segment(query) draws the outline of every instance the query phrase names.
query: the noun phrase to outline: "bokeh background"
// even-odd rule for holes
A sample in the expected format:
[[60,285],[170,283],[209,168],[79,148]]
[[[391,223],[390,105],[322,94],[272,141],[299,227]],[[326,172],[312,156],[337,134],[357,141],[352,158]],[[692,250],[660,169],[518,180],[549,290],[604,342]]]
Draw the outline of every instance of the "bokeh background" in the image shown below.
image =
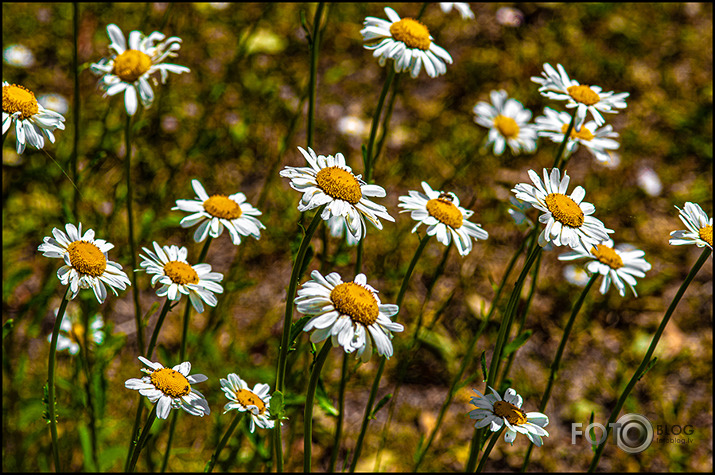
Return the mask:
[[[581,184],[616,241],[643,249],[652,268],[637,286],[639,297],[591,291],[577,319],[549,405],[549,438],[532,455],[530,470],[579,471],[587,469],[593,453],[583,437],[571,444],[571,423],[606,422],[625,383],[630,379],[670,301],[702,250],[693,246],[669,247],[669,232],[684,228],[675,206],[696,201],[712,217],[712,4],[701,3],[470,4],[476,18],[468,21],[431,3],[421,19],[455,61],[440,78],[402,76],[385,146],[376,165],[374,180],[388,191],[383,203],[397,220],[379,231],[369,225],[362,268],[385,302],[394,302],[403,276],[418,243],[409,214],[399,214],[398,197],[428,181],[434,188],[454,191],[490,236],[464,258],[452,250],[427,302],[423,301],[446,248],[432,239],[416,267],[398,319],[407,329],[394,337],[395,352],[382,379],[378,399],[395,390],[397,362],[404,357],[419,314],[433,324],[407,369],[385,446],[376,463],[387,407],[371,423],[358,470],[411,471],[416,446],[430,431],[456,371],[508,262],[525,234],[507,215],[511,187],[528,180],[527,171],[551,166],[557,145],[542,139],[534,155],[496,157],[482,148],[487,131],[473,122],[472,107],[500,88],[539,116],[545,106],[563,110],[563,105],[543,98],[530,77],[540,75],[544,63],[562,63],[573,79],[630,95],[627,109],[605,118],[620,135],[620,147],[608,165],[597,163],[583,146],[566,164],[572,187]],[[207,418],[180,415],[168,465],[169,471],[201,471],[230,421],[218,380],[233,371],[249,382],[273,385],[291,258],[299,240],[298,195],[277,172],[285,166],[304,166],[296,146],[306,146],[308,47],[301,14],[311,23],[317,4],[241,4],[91,3],[79,5],[80,111],[73,110],[73,4],[2,3],[3,49],[22,44],[33,57],[4,56],[2,79],[51,96],[49,107],[65,113],[67,130],[56,132],[56,144],[16,155],[13,130],[3,143],[3,459],[3,471],[52,470],[49,429],[40,415],[54,313],[63,293],[55,275],[60,261],[43,258],[36,248],[54,227],[78,221],[115,245],[109,256],[129,270],[124,162],[124,109],[121,97],[103,98],[87,65],[108,55],[106,25],[114,22],[123,30],[160,31],[183,39],[176,63],[192,69],[156,88],[156,103],[135,118],[132,164],[138,246],[175,244],[188,247],[190,263],[201,252],[190,231],[178,227],[183,213],[171,210],[177,199],[192,199],[191,179],[199,179],[210,194],[243,192],[262,212],[263,235],[233,247],[226,232],[213,242],[206,261],[226,277],[217,308],[192,316],[187,347],[193,370],[210,378],[199,386],[213,410]],[[686,292],[657,347],[657,363],[634,389],[622,411],[643,414],[655,425],[692,425],[688,443],[654,443],[644,452],[630,456],[609,442],[598,469],[613,471],[712,471],[712,260],[708,260]],[[140,376],[131,288],[99,306],[89,290],[70,303],[70,311],[104,315],[109,335],[92,356],[93,376],[89,384],[77,358],[60,352],[57,383],[61,459],[65,470],[121,470],[138,401],[135,392],[124,388],[124,380]],[[361,151],[386,73],[363,47],[359,31],[366,16],[384,17],[383,4],[343,3],[330,5],[320,46],[314,148],[320,154],[344,153],[356,173],[362,173]],[[510,376],[528,411],[537,408],[569,310],[582,289],[567,280],[558,250],[545,252],[525,327],[534,333],[515,356]],[[464,469],[473,428],[469,418],[471,387],[484,389],[476,359],[466,373],[475,380],[459,392],[420,470],[457,471]],[[289,374],[288,417],[284,429],[287,470],[302,470],[303,401],[311,359],[307,334],[301,336]],[[338,460],[338,471],[353,449],[379,358],[374,355],[367,365],[350,364],[343,443]],[[243,427],[233,435],[217,468],[262,471],[270,466],[269,431],[250,433]],[[352,280],[356,250],[319,231],[309,269],[335,270]],[[327,470],[336,422],[326,405],[315,410],[313,469]],[[166,318],[155,359],[174,366],[180,345],[183,303]],[[519,436],[513,445],[497,443],[485,469],[518,471],[529,441]],[[170,424],[157,422],[137,469],[159,470]],[[334,348],[322,372],[326,401],[335,404],[343,356]],[[95,395],[99,467],[88,461],[89,420],[84,394],[88,383]],[[72,214],[74,188],[66,176],[75,132],[79,134],[79,206]],[[500,315],[498,311],[476,347],[490,358]],[[145,274],[138,275],[143,313],[159,301]],[[392,5],[401,16],[417,16],[422,3]],[[79,131],[71,124],[80,112]]]

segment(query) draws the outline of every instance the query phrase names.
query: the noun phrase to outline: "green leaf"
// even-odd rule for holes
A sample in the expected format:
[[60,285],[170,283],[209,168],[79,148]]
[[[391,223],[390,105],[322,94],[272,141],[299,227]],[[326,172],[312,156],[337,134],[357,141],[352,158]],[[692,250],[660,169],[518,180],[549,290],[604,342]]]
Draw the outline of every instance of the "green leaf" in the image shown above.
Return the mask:
[[522,346],[528,339],[532,334],[532,330],[528,330],[516,336],[512,341],[505,345],[503,353],[504,356],[508,355],[516,350]]
[[158,310],[160,305],[159,302],[154,302],[148,310],[144,316],[142,321],[143,325],[149,322],[150,317]]
[[14,325],[14,321],[13,319],[9,319],[3,324],[2,331],[2,336],[3,340],[5,339],[7,335],[9,335],[12,330],[13,330]]
[[288,419],[285,416],[285,412],[284,397],[281,391],[276,390],[272,395],[270,402],[270,420],[277,420]]
[[390,394],[385,395],[374,407],[369,417],[369,419],[375,419],[377,413],[380,409],[386,405],[389,400],[394,396],[390,392]]
[[638,380],[640,381],[641,378],[644,377],[647,372],[654,366],[657,361],[657,357],[653,357],[641,374],[639,375]]
[[485,352],[484,350],[481,355],[481,367],[483,375],[483,382],[486,382],[488,373],[487,368]]
[[315,398],[319,407],[325,411],[329,415],[337,417],[339,413],[332,403],[328,397],[326,392],[324,386],[322,379],[317,382],[318,384],[316,389]]
[[[592,441],[596,440],[594,426],[592,425],[594,421],[594,413],[592,410],[589,420],[589,425],[591,428],[589,432],[589,440]],[[594,452],[597,450],[598,444],[592,444],[591,447],[592,451]]]

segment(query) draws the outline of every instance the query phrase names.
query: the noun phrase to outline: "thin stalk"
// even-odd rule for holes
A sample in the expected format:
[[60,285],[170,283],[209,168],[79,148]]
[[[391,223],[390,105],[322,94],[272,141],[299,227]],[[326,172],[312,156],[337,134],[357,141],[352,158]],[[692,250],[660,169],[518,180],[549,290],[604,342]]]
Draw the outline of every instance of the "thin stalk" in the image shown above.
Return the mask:
[[234,418],[226,432],[220,441],[216,449],[209,462],[208,468],[205,471],[209,473],[212,472],[215,465],[221,452],[227,443],[230,437],[234,431],[238,424],[242,418],[244,412],[236,411]]
[[475,472],[481,472],[491,451],[498,440],[505,427],[506,426],[502,426],[497,433],[493,434],[491,439],[483,454],[478,466]]
[[55,361],[58,338],[62,320],[64,316],[68,301],[70,286],[68,285],[59,308],[53,329],[50,347],[48,367],[48,410],[52,443],[53,458],[56,472],[61,472],[59,459],[58,440],[57,425],[55,409]]
[[374,166],[374,161],[373,150],[375,143],[380,116],[382,111],[385,98],[392,82],[395,76],[395,72],[394,67],[388,67],[389,71],[385,80],[382,91],[381,91],[373,118],[365,160],[365,182],[370,183]]
[[161,473],[165,473],[168,463],[170,452],[171,445],[173,441],[174,432],[176,425],[178,417],[178,411],[173,411],[167,443],[166,449],[164,453],[164,456],[162,460]]
[[557,151],[552,169],[555,167],[561,169],[565,162],[562,158],[564,150],[574,128],[577,114],[575,109],[573,115],[573,116],[562,141]]
[[137,437],[139,435],[138,431],[144,407],[143,402],[143,397],[140,393],[138,396],[138,406],[134,424],[131,434],[129,447],[126,459],[125,458],[124,472],[128,471],[129,464],[132,458],[134,450],[138,441]]
[[311,373],[308,387],[306,397],[304,412],[304,472],[308,474],[311,470],[312,436],[313,402],[320,373],[332,346],[332,340],[327,338],[315,361]]
[[96,422],[94,405],[91,388],[92,379],[91,378],[91,371],[89,361],[89,344],[88,340],[89,330],[89,312],[83,312],[83,318],[84,334],[81,342],[79,342],[82,365],[86,378],[85,390],[89,415],[89,419],[91,446],[91,460],[96,471],[98,468],[98,453],[96,427]]
[[308,116],[307,121],[307,146],[312,149],[314,126],[315,102],[315,98],[317,78],[317,72],[318,54],[321,31],[319,27],[323,9],[324,9],[324,3],[320,2],[316,10],[313,23],[313,33],[310,40],[310,68],[309,91]]
[[73,214],[76,220],[78,216],[78,206],[79,198],[77,160],[78,154],[79,138],[80,104],[79,91],[80,93],[79,78],[78,46],[79,22],[79,2],[73,2],[73,60],[74,82],[73,113],[74,134],[73,137],[73,147],[70,161],[70,165],[72,180],[74,184],[73,205]]
[[345,389],[347,380],[348,364],[348,354],[343,351],[343,357],[340,383],[338,397],[338,414],[336,423],[335,434],[328,472],[335,472],[335,467],[339,451],[342,428],[344,417],[344,403]]
[[151,427],[153,423],[156,419],[156,412],[157,404],[154,404],[152,410],[149,414],[147,420],[135,449],[132,456],[132,459],[128,468],[127,472],[134,472],[135,467],[139,456],[148,436]]
[[138,348],[144,348],[144,334],[142,326],[140,305],[139,300],[139,291],[135,269],[137,269],[135,252],[134,229],[133,213],[132,208],[133,204],[132,191],[131,168],[131,125],[132,117],[127,114],[125,129],[125,175],[127,191],[128,235],[130,250],[131,266],[132,290],[135,312],[135,319],[137,328]]
[[373,405],[375,401],[380,379],[384,370],[386,358],[383,357],[380,364],[370,392],[368,401],[358,438],[349,470],[350,473],[354,473],[358,460],[360,456],[364,439]]
[[163,324],[165,318],[169,311],[171,307],[171,300],[167,298],[159,316],[152,335],[149,345],[145,354],[146,359],[150,359],[156,344],[159,332]]

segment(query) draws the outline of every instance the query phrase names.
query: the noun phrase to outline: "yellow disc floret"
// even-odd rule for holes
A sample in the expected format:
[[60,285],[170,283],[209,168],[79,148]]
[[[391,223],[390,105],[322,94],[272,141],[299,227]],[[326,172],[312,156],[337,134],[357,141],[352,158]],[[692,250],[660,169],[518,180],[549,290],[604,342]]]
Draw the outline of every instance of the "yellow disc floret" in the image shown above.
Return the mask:
[[146,54],[140,51],[130,49],[117,56],[114,60],[114,64],[113,73],[125,82],[131,83],[134,82],[151,68],[152,64],[151,58]]
[[[569,138],[575,139],[579,139],[587,141],[591,141],[595,136],[586,127],[582,127],[581,131],[576,132],[573,128]],[[568,125],[563,123],[561,131],[564,135],[568,129]]]
[[230,220],[238,219],[242,214],[240,206],[234,201],[223,195],[213,195],[202,203],[205,211],[215,217]]
[[197,272],[189,265],[183,262],[177,261],[171,261],[164,265],[163,269],[166,276],[167,276],[175,283],[183,285],[188,284],[195,284],[199,282],[199,278]]
[[426,26],[419,22],[410,18],[404,18],[397,22],[393,23],[390,27],[390,33],[396,40],[404,43],[409,47],[424,50],[428,50],[431,44],[429,31]]
[[508,139],[513,139],[517,138],[519,133],[520,129],[516,121],[512,118],[501,115],[498,115],[494,120],[494,126],[499,132],[502,136]]
[[360,285],[352,282],[340,284],[333,289],[330,294],[330,298],[338,312],[351,317],[353,321],[368,326],[376,322],[379,315],[379,310],[377,301],[372,292]]
[[704,241],[711,247],[712,247],[713,243],[713,234],[712,225],[707,225],[699,230],[698,233],[699,237]]
[[585,216],[578,204],[568,196],[558,193],[551,193],[544,198],[548,209],[556,220],[565,225],[575,228],[579,227],[583,225]]
[[493,404],[494,414],[507,420],[512,425],[524,425],[527,421],[526,413],[521,409],[514,405],[505,401],[498,401]]
[[600,262],[607,265],[611,268],[615,270],[620,268],[624,266],[622,259],[615,251],[615,250],[605,245],[601,244],[599,245],[595,245],[591,252]]
[[107,262],[103,252],[95,244],[84,241],[74,241],[66,248],[69,255],[71,264],[79,273],[94,277],[98,277],[102,275],[106,268]]
[[251,391],[246,389],[240,389],[234,393],[235,397],[238,402],[245,407],[252,406],[257,406],[260,415],[266,411],[266,406],[262,399],[255,394]]
[[2,97],[2,102],[3,112],[11,115],[20,112],[19,120],[27,119],[38,113],[39,109],[34,93],[22,86],[13,84],[8,86],[3,86]]
[[151,383],[164,394],[173,398],[177,398],[191,394],[191,387],[187,378],[179,372],[169,368],[163,368],[155,371],[150,374]]
[[600,96],[595,92],[587,86],[583,85],[579,85],[577,86],[571,86],[567,88],[568,94],[576,101],[582,103],[586,105],[594,105],[600,101]]
[[460,228],[463,223],[463,216],[461,211],[453,204],[451,195],[442,192],[439,197],[435,199],[431,199],[426,203],[426,208],[430,215],[446,225],[456,229]]
[[322,169],[317,173],[316,178],[317,185],[327,194],[336,199],[340,199],[354,205],[358,203],[362,197],[362,193],[360,184],[354,175],[348,171],[338,167],[327,167]]

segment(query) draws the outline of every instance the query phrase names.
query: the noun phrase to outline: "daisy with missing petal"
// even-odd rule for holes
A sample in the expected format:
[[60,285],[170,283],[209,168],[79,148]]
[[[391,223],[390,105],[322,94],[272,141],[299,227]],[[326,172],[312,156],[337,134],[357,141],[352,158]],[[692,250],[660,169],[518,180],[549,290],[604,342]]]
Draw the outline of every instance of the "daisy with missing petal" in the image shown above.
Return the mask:
[[180,48],[181,39],[177,37],[171,37],[165,40],[165,35],[156,31],[147,36],[137,30],[130,32],[127,49],[127,42],[120,28],[114,24],[109,24],[106,29],[111,42],[109,48],[113,53],[112,58],[103,58],[100,62],[91,64],[90,70],[101,77],[100,86],[105,90],[105,96],[111,96],[124,92],[125,107],[128,115],[133,116],[136,112],[138,104],[137,99],[138,94],[142,104],[145,108],[150,107],[154,98],[154,94],[149,79],[153,81],[154,85],[159,85],[156,77],[152,76],[156,71],[160,72],[161,82],[165,84],[169,72],[179,74],[191,71],[187,67],[162,62],[167,58],[177,56],[177,52]]
[[138,359],[151,369],[142,368],[142,372],[148,375],[141,378],[133,378],[125,381],[125,387],[129,389],[138,390],[140,394],[147,397],[153,403],[157,404],[157,417],[161,419],[167,419],[171,409],[182,409],[192,415],[201,416],[210,415],[210,409],[206,400],[200,392],[190,386],[205,381],[209,378],[202,374],[189,375],[191,368],[191,362],[184,362],[171,368],[166,368],[158,362],[152,362],[140,355]]
[[194,234],[194,242],[203,242],[209,234],[213,238],[220,236],[225,226],[228,230],[234,245],[240,245],[242,236],[252,236],[256,239],[260,239],[260,230],[266,228],[255,216],[261,216],[261,212],[248,203],[244,194],[240,192],[227,196],[220,194],[209,196],[199,181],[195,179],[191,182],[196,195],[195,200],[176,200],[176,206],[171,209],[192,213],[181,220],[180,224],[184,229],[201,222]]
[[83,236],[81,222],[78,227],[68,222],[65,227],[66,233],[57,228],[53,228],[52,233],[53,237],[45,237],[42,244],[38,246],[38,250],[46,257],[63,259],[66,264],[59,268],[57,275],[61,283],[70,286],[70,300],[75,298],[80,289],[92,288],[97,299],[101,304],[106,299],[107,295],[105,284],[111,289],[114,295],[118,295],[116,289],[124,290],[131,283],[119,264],[108,260],[107,252],[115,246],[101,239],[94,239],[95,233],[90,228]]
[[166,296],[171,300],[179,300],[182,294],[188,295],[191,302],[198,313],[202,313],[204,309],[202,300],[212,307],[217,304],[217,299],[214,293],[223,293],[223,287],[219,284],[223,277],[221,273],[211,272],[211,265],[205,264],[189,265],[186,259],[188,252],[186,248],[173,245],[160,247],[158,243],[153,242],[155,253],[144,247],[143,251],[148,255],[140,255],[143,260],[140,265],[148,274],[154,274],[150,285],[155,286],[157,282],[163,285],[157,292],[157,296],[161,297]]
[[526,435],[538,448],[543,444],[542,437],[550,435],[544,428],[549,422],[548,417],[540,412],[531,412],[527,413],[521,409],[523,401],[513,388],[508,388],[503,399],[493,388],[489,387],[493,394],[485,396],[475,389],[472,390],[479,396],[474,398],[469,402],[478,408],[470,411],[469,415],[471,419],[476,419],[475,428],[489,427],[491,431],[496,432],[506,425],[505,441],[513,445],[517,432]]
[[680,218],[687,228],[687,230],[678,230],[670,233],[671,237],[668,244],[675,245],[686,245],[695,244],[699,247],[708,246],[712,251],[713,245],[713,232],[712,228],[713,218],[708,216],[697,203],[686,202],[682,210],[676,206],[679,211]]
[[614,248],[613,241],[608,239],[592,247],[588,250],[584,248],[574,250],[560,255],[558,259],[564,261],[585,258],[592,260],[586,265],[587,271],[592,274],[598,273],[603,276],[600,288],[601,294],[605,294],[608,290],[612,281],[620,295],[625,297],[627,283],[637,298],[637,293],[635,289],[636,281],[635,277],[643,278],[646,272],[651,269],[651,264],[644,259],[644,251],[631,248],[630,246],[618,246]]
[[331,337],[333,347],[343,346],[347,353],[356,352],[356,356],[361,357],[362,362],[367,362],[371,358],[373,343],[379,354],[388,358],[393,355],[392,332],[403,332],[404,326],[389,319],[399,312],[398,305],[382,304],[378,296],[378,291],[368,285],[364,274],[358,274],[353,282],[344,283],[338,273],[333,272],[324,277],[316,270],[311,273],[312,280],[303,284],[295,300],[298,312],[314,316],[302,329],[307,332],[313,330],[310,339],[314,344]]
[[268,384],[257,383],[251,391],[246,382],[240,378],[237,374],[232,373],[227,376],[227,379],[220,378],[221,388],[230,402],[226,403],[224,407],[224,414],[231,410],[235,409],[240,412],[250,412],[249,425],[249,429],[252,434],[255,430],[255,426],[265,429],[272,429],[274,426],[274,421],[270,419],[270,388]]
[[531,77],[532,81],[542,85],[538,90],[542,95],[550,99],[567,101],[566,108],[577,108],[575,130],[580,131],[588,111],[593,117],[598,127],[606,122],[601,113],[617,113],[616,109],[624,109],[627,105],[625,100],[629,95],[629,93],[602,92],[601,87],[581,85],[578,81],[570,79],[562,65],[557,64],[558,72],[549,63],[545,63],[542,77]]
[[2,94],[2,132],[4,136],[15,121],[16,148],[17,154],[22,154],[27,144],[37,149],[42,149],[44,145],[44,135],[54,144],[55,140],[53,133],[54,129],[65,130],[65,119],[61,114],[45,108],[37,100],[33,92],[22,86],[3,81]]
[[391,7],[385,7],[385,12],[389,20],[385,20],[374,17],[367,17],[364,22],[364,27],[361,31],[366,49],[374,50],[373,56],[379,59],[380,66],[384,66],[389,58],[393,60],[396,73],[409,70],[412,77],[417,77],[423,65],[428,75],[433,78],[446,73],[446,64],[454,62],[448,52],[433,42],[433,38],[425,25],[416,20],[409,18],[402,19]]
[[570,179],[565,171],[561,181],[559,168],[553,168],[549,176],[547,169],[543,170],[544,181],[531,169],[528,173],[535,186],[525,183],[517,184],[511,191],[515,193],[516,198],[530,203],[536,208],[544,212],[539,218],[539,222],[546,225],[538,238],[538,243],[543,248],[549,241],[558,246],[567,245],[572,248],[583,247],[588,248],[608,239],[608,233],[613,233],[613,230],[606,228],[600,220],[591,216],[595,211],[595,207],[590,203],[582,201],[586,192],[581,186],[577,186],[569,197],[566,193]]
[[418,222],[411,232],[415,232],[422,223],[428,227],[426,232],[428,236],[436,235],[438,241],[446,246],[450,243],[453,237],[460,255],[465,256],[472,250],[471,238],[484,240],[488,238],[488,233],[477,224],[466,221],[473,215],[473,211],[462,208],[458,197],[453,192],[446,192],[434,191],[426,182],[422,182],[424,194],[417,191],[409,191],[409,196],[399,196],[399,207],[405,208],[402,212],[411,211],[411,217]]
[[512,98],[508,98],[506,91],[502,90],[497,91],[493,90],[490,94],[492,104],[485,102],[478,102],[473,109],[475,116],[474,120],[477,124],[490,129],[486,146],[494,143],[493,150],[495,155],[501,155],[508,144],[513,154],[520,154],[522,149],[527,153],[535,152],[537,135],[532,125],[528,123],[532,116],[531,110],[525,109],[520,102]]
[[453,7],[458,11],[463,19],[472,19],[475,17],[473,12],[472,12],[468,3],[454,2],[440,2],[439,5],[441,9],[444,13],[450,13]]
[[354,175],[340,152],[332,156],[317,155],[310,147],[307,152],[303,148],[297,147],[308,162],[309,167],[287,167],[280,172],[280,176],[291,179],[290,186],[303,194],[298,210],[302,212],[326,205],[320,217],[326,221],[335,216],[340,216],[344,218],[348,232],[357,240],[361,240],[366,231],[365,218],[378,228],[383,229],[379,218],[394,221],[384,206],[371,202],[367,197],[386,197],[386,192],[381,186],[365,184],[360,175]]
[[[77,311],[67,311],[66,316],[61,323],[60,330],[57,341],[57,351],[61,351],[67,349],[71,355],[75,355],[79,352],[80,348],[85,342],[85,336],[86,330]],[[102,345],[105,335],[103,330],[104,322],[100,314],[94,314],[89,321],[89,334],[86,336],[88,344]],[[52,335],[48,335],[48,342],[51,342]],[[57,319],[58,309],[55,309],[55,317]]]

